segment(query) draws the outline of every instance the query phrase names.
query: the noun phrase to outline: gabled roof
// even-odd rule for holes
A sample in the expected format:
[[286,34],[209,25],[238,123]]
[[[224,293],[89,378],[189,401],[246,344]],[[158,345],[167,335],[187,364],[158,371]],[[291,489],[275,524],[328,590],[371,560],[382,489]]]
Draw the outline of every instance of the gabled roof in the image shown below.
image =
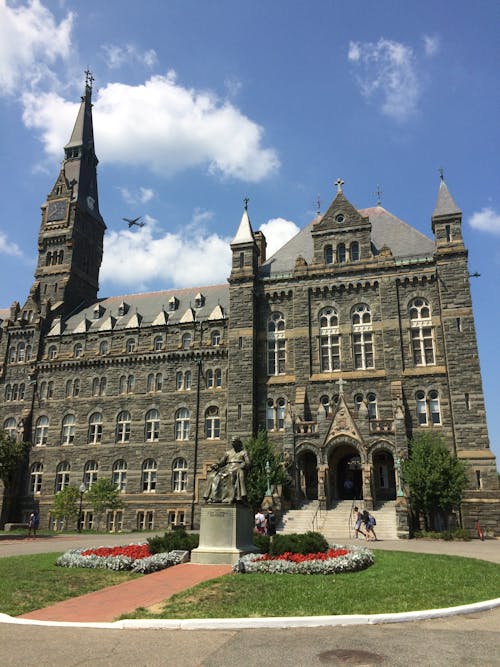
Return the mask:
[[446,185],[445,181],[441,179],[435,208],[432,217],[436,217],[440,216],[449,215],[461,214],[461,211],[453,199]]

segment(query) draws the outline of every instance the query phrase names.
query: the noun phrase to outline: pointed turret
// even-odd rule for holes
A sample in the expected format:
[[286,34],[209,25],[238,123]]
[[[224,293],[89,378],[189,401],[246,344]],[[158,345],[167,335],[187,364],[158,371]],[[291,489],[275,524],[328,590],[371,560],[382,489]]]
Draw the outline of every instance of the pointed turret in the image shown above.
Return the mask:
[[443,174],[441,172],[440,185],[435,208],[432,217],[436,217],[461,214],[461,211],[456,204],[445,183]]
[[231,248],[233,257],[231,277],[251,276],[255,276],[258,267],[260,251],[253,232],[248,212],[248,200],[246,197],[242,217],[237,232],[231,243]]
[[432,217],[432,229],[435,236],[436,246],[439,250],[459,246],[463,247],[463,240],[461,227],[462,213],[452,197],[444,180],[443,171],[440,169],[440,184],[435,208]]

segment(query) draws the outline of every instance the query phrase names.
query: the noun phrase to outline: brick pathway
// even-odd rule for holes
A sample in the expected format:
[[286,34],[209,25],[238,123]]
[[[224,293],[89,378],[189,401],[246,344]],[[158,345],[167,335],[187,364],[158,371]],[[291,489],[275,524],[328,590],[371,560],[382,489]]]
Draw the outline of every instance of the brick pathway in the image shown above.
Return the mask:
[[232,569],[230,565],[205,565],[184,563],[133,580],[60,602],[48,607],[30,612],[18,617],[35,620],[69,622],[111,622],[124,613],[129,613],[140,607],[148,607],[161,602],[176,593],[202,582],[230,573]]

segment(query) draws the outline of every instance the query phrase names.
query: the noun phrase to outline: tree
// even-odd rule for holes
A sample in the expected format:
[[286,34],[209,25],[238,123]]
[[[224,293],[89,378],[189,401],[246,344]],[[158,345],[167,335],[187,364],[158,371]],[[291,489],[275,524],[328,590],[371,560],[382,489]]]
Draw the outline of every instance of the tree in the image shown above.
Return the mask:
[[67,486],[56,494],[54,497],[54,506],[51,511],[52,516],[60,522],[62,521],[65,529],[75,524],[79,514],[79,506],[78,506],[80,491],[74,486]]
[[410,503],[417,520],[423,515],[426,530],[439,525],[439,518],[443,518],[447,526],[449,514],[459,506],[468,483],[465,464],[450,453],[441,436],[435,433],[419,433],[410,443],[410,457],[403,465],[403,478],[410,491]]
[[246,482],[248,502],[255,508],[260,507],[267,490],[267,484],[266,463],[269,462],[269,477],[270,485],[282,485],[286,487],[289,484],[290,480],[283,466],[283,459],[282,455],[276,453],[273,445],[268,439],[266,431],[261,430],[256,437],[248,441],[245,446],[249,456],[251,463]]
[[26,456],[31,446],[31,443],[19,441],[8,435],[2,428],[0,431],[0,479],[3,483],[4,487],[4,494],[2,506],[2,513],[1,524],[10,519],[11,508],[14,498],[17,484],[22,465],[26,461]]
[[108,509],[112,510],[121,508],[124,504],[120,496],[120,491],[109,478],[101,478],[94,482],[85,494],[86,501],[90,503],[97,516],[97,527],[99,530],[103,512]]

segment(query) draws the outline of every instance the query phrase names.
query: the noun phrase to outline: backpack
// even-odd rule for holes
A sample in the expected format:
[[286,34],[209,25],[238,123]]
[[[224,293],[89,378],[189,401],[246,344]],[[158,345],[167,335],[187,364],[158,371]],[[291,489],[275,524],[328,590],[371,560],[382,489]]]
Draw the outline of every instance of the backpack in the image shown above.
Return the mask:
[[374,526],[378,524],[377,523],[375,517],[372,515],[370,515],[370,518],[371,522]]

